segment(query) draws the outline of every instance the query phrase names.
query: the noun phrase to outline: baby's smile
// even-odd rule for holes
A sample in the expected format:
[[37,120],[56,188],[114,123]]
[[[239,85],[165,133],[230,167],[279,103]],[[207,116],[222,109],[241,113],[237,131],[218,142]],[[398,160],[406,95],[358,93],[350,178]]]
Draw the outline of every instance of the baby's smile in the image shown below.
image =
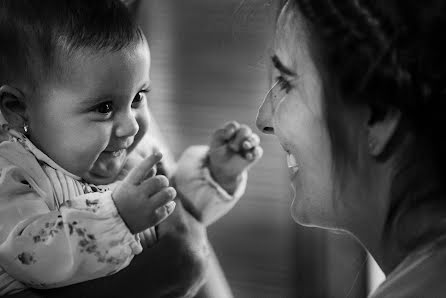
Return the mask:
[[113,157],[118,157],[122,154],[123,154],[125,149],[119,149],[121,150],[113,151],[112,153]]
[[113,150],[109,150],[103,151],[103,154],[109,154],[113,157],[119,157],[126,152],[127,148],[120,148],[122,149]]
[[127,158],[128,152],[128,147],[124,148],[107,150],[102,151],[95,162],[90,171],[90,175],[91,174],[99,178],[105,178],[114,177],[119,174],[119,172],[125,164]]

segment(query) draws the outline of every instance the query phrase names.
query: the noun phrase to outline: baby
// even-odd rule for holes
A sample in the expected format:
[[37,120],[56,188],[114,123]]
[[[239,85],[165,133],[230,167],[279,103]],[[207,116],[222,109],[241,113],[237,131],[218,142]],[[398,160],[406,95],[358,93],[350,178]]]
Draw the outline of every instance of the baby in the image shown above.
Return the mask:
[[[147,132],[149,120],[147,101],[151,86],[149,71],[151,62],[149,48],[142,32],[133,22],[126,9],[119,1],[61,0],[1,0],[0,8],[0,110],[7,123],[0,129],[0,295],[17,292],[27,287],[42,288],[60,287],[112,274],[126,267],[135,255],[156,242],[155,226],[167,217],[175,206],[176,191],[164,175],[156,175],[155,165],[162,159],[159,152],[148,155],[149,150],[141,141]],[[243,194],[246,183],[246,170],[263,155],[258,138],[248,127],[232,122],[214,133],[210,147],[201,146],[188,149],[180,159],[174,176],[175,186],[189,210],[206,224],[210,224],[226,213]]]

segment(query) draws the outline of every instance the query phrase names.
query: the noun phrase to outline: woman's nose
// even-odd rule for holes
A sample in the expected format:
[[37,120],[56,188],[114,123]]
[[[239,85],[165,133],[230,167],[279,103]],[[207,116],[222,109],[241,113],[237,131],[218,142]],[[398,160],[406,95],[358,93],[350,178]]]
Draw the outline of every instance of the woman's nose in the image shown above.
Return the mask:
[[266,95],[259,109],[256,120],[256,125],[258,129],[262,132],[266,134],[274,134],[274,129],[272,123],[273,110],[271,101],[269,100],[270,96],[270,90]]
[[119,117],[115,132],[116,136],[119,137],[128,137],[136,135],[136,134],[139,130],[139,126],[135,116],[134,111],[131,110],[124,113]]

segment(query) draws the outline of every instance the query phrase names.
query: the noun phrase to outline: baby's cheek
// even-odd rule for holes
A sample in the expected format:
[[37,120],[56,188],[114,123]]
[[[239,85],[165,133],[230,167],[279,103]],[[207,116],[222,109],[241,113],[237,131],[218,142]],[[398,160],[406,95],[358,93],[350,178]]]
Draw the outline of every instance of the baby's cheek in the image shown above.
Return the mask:
[[140,117],[136,117],[137,122],[139,127],[138,131],[134,138],[133,142],[128,152],[129,153],[134,154],[135,148],[139,145],[141,141],[147,133],[148,131],[148,119],[145,117],[144,117],[138,116]]
[[147,133],[149,126],[150,117],[148,112],[147,111],[143,111],[139,113],[136,118],[139,128],[137,135],[137,137],[141,138]]

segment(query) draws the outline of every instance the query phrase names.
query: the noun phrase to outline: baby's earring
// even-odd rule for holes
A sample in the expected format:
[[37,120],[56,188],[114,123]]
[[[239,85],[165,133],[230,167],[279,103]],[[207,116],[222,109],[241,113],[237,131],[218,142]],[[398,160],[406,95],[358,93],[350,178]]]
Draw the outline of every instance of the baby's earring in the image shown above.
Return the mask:
[[27,135],[29,130],[29,124],[25,121],[23,124],[23,130],[25,135]]

